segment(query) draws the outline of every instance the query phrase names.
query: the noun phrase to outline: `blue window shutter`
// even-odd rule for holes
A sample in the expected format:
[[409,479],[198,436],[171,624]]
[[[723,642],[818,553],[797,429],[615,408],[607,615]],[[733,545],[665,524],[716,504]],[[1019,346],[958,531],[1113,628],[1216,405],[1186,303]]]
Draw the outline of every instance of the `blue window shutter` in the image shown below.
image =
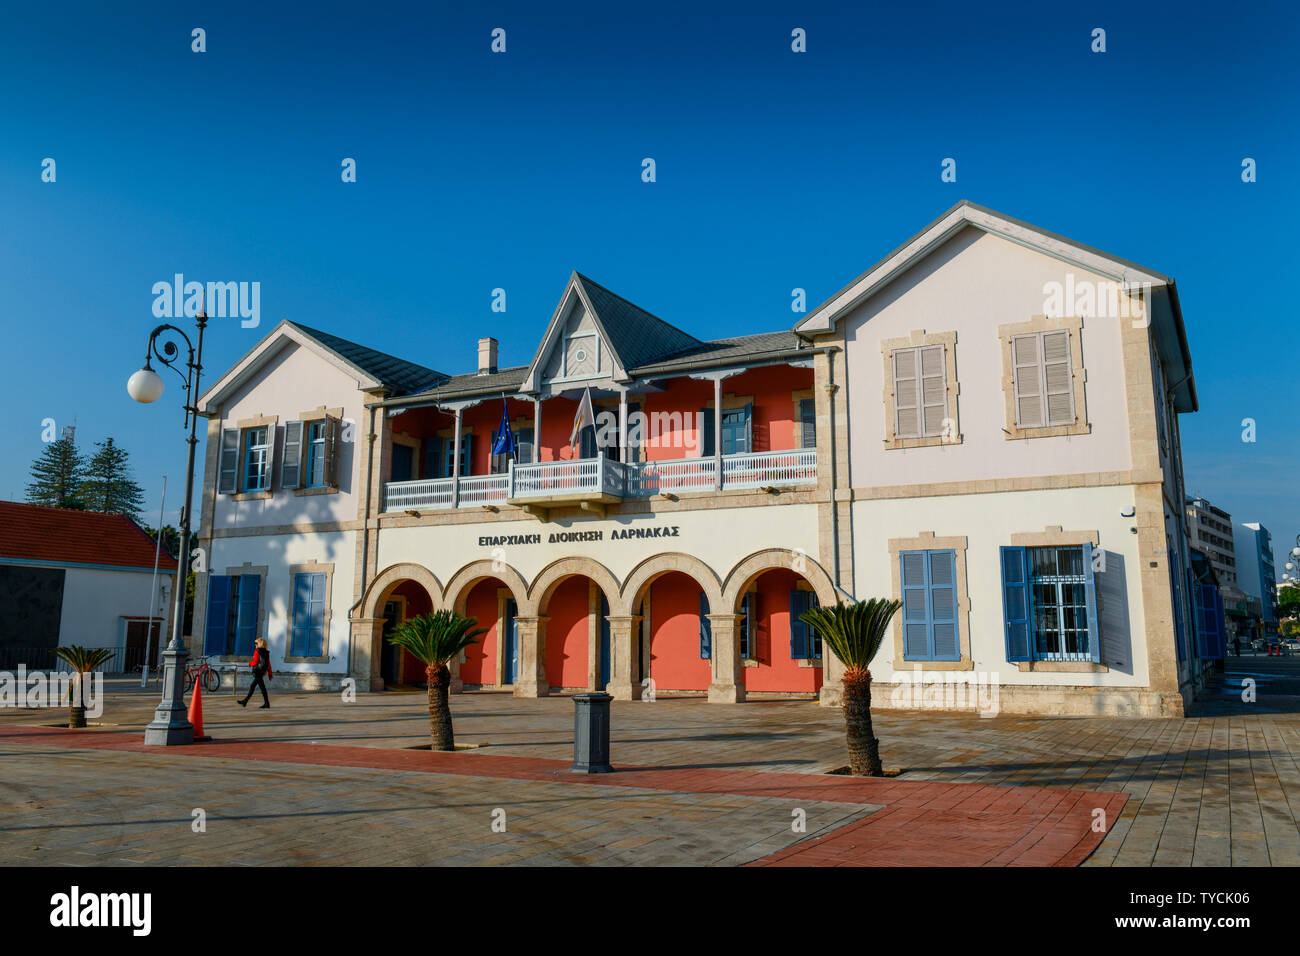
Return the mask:
[[714,410],[706,407],[700,410],[701,419],[703,427],[701,457],[713,457],[714,453]]
[[1098,606],[1095,582],[1095,574],[1093,562],[1093,546],[1086,541],[1083,545],[1083,559],[1085,579],[1085,595],[1088,619],[1087,623],[1088,627],[1089,657],[1093,662],[1100,662],[1100,641],[1098,623]]
[[801,435],[800,448],[810,449],[816,447],[816,430],[815,399],[802,399],[799,404]]
[[312,590],[311,574],[300,573],[294,575],[292,623],[292,632],[289,655],[294,657],[307,656],[306,647],[310,630],[310,609]]
[[460,472],[461,476],[468,476],[473,474],[472,466],[473,460],[473,434],[467,434],[462,436],[461,442],[462,446],[461,453],[461,468]]
[[741,632],[739,636],[740,652],[743,659],[755,659],[756,655],[751,645],[752,627],[752,618],[751,609],[753,601],[753,592],[747,592],[744,596],[741,607],[742,615]]
[[754,451],[753,434],[753,425],[752,404],[746,404],[743,410],[744,436],[744,447],[735,449],[737,452],[748,453]]
[[229,611],[230,587],[230,576],[210,574],[208,586],[208,600],[204,642],[204,654],[215,656],[226,654],[226,633]]
[[235,651],[236,655],[249,655],[253,653],[256,636],[259,604],[260,575],[241,575],[238,596],[239,601],[237,621]]
[[904,660],[934,660],[930,610],[929,585],[929,564],[926,551],[905,551],[900,554],[900,579],[902,594],[902,623],[904,647]]
[[955,661],[960,659],[958,628],[955,571],[955,551],[950,550],[929,551],[930,613],[933,659],[944,661]]
[[308,649],[308,656],[320,657],[324,655],[325,636],[324,631],[324,616],[326,575],[322,573],[315,573],[311,575],[312,581],[311,614],[310,618],[311,626],[311,645]]
[[701,591],[699,597],[699,627],[700,659],[711,659],[711,623],[708,619],[707,614],[708,608],[706,595]]
[[1001,549],[1006,653],[1007,662],[1029,661],[1031,657],[1030,648],[1031,639],[1028,577],[1027,568],[1027,549],[1023,547],[1005,547]]
[[789,593],[789,606],[790,656],[792,660],[807,660],[809,655],[807,636],[807,625],[799,619],[806,606],[805,592],[793,588]]
[[428,479],[443,477],[441,469],[441,448],[442,442],[441,438],[434,436],[424,439],[424,467],[422,477]]

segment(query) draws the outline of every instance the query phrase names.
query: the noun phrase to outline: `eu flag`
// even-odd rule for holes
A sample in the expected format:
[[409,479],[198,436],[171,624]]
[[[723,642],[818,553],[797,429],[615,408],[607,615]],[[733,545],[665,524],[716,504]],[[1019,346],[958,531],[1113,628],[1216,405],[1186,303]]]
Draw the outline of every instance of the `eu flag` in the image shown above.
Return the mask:
[[510,427],[506,402],[503,396],[502,418],[498,428],[493,434],[494,441],[492,451],[494,455],[508,453],[513,455],[516,451],[516,446],[512,431]]

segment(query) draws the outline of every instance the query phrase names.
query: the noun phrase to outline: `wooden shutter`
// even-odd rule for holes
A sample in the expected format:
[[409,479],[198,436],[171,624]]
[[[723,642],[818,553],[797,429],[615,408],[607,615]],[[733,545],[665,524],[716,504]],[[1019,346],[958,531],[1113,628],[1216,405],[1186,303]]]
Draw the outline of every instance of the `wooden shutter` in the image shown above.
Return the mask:
[[1074,420],[1072,377],[1069,336],[1068,331],[1056,331],[1042,334],[1042,347],[1047,415],[1046,421],[1048,425],[1072,424]]
[[789,634],[790,656],[792,660],[804,660],[809,657],[807,635],[807,626],[799,618],[805,607],[804,595],[808,592],[802,592],[797,589],[792,589],[789,593]]
[[301,478],[302,470],[304,421],[288,421],[285,426],[284,452],[282,465],[281,484],[282,489],[298,489],[302,483]]
[[306,573],[294,574],[293,585],[293,602],[291,622],[291,638],[288,656],[297,657],[308,656],[305,652],[310,628],[310,609],[312,593],[311,575]]
[[1006,657],[1008,662],[1030,661],[1031,657],[1031,646],[1028,569],[1026,547],[1003,547],[1001,549]]
[[1093,557],[1093,549],[1091,543],[1083,544],[1083,570],[1085,577],[1085,591],[1088,637],[1088,650],[1090,661],[1101,662],[1101,647],[1098,623],[1098,606]]
[[894,374],[895,437],[919,437],[921,411],[918,399],[917,349],[897,349],[893,352]]
[[900,554],[902,601],[902,622],[904,645],[904,658],[908,660],[932,660],[930,625],[928,565],[925,551],[905,551]]
[[706,596],[702,590],[699,595],[698,609],[699,621],[699,651],[701,659],[711,659],[711,623],[707,617],[708,607]]
[[800,421],[801,447],[807,449],[816,448],[816,406],[815,399],[802,399],[800,403]]
[[1123,667],[1132,661],[1129,611],[1125,563],[1122,555],[1114,552],[1105,552],[1104,570],[1095,574],[1098,624],[1101,635],[1101,661],[1112,667]]
[[442,451],[443,447],[443,440],[437,436],[432,436],[424,439],[424,469],[422,477],[428,479],[447,477],[444,473],[444,463]]
[[333,488],[338,488],[338,460],[341,441],[341,419],[329,416],[325,417],[325,440],[324,481],[326,486]]
[[740,636],[740,654],[743,659],[752,659],[756,657],[752,642],[752,616],[753,592],[747,592],[742,600],[742,613],[743,617]]
[[955,572],[955,550],[939,550],[928,552],[929,562],[931,638],[933,660],[954,661],[960,659]]
[[218,656],[226,654],[226,643],[231,581],[229,576],[224,575],[208,574],[208,589],[207,612],[204,634],[204,655]]
[[235,654],[243,656],[252,655],[257,632],[260,584],[260,575],[239,575]]
[[218,492],[224,494],[235,494],[238,487],[239,457],[239,441],[240,433],[238,429],[223,429],[220,450]]
[[743,410],[744,432],[744,448],[737,448],[737,452],[749,453],[754,451],[753,434],[753,408],[752,404],[746,404]]
[[1038,427],[1045,424],[1039,352],[1039,337],[1035,335],[1015,336],[1012,341],[1014,372],[1014,393],[1016,412],[1016,425],[1020,427]]
[[471,434],[463,434],[461,440],[461,461],[460,476],[465,477],[473,474],[473,440],[474,436]]
[[702,408],[700,412],[702,424],[702,440],[701,457],[710,457],[714,455],[715,440],[714,431],[715,427],[714,410],[710,408]]
[[943,423],[946,416],[946,366],[943,345],[925,347],[918,350],[920,354],[920,393],[921,412],[920,421],[923,436],[937,436],[943,434]]

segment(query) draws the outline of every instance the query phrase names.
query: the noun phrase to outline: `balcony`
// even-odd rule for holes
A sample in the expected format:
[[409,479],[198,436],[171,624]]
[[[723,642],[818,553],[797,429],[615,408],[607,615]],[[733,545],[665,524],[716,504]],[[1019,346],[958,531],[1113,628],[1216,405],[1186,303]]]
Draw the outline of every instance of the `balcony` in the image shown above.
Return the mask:
[[[648,498],[654,495],[712,491],[717,486],[716,463],[713,457],[623,463],[603,457],[538,463],[511,463],[507,473],[387,483],[384,490],[384,513],[473,507],[515,505],[544,518],[549,508],[576,505],[603,515],[606,505],[627,499]],[[815,448],[723,455],[721,486],[723,491],[816,484],[817,478]]]

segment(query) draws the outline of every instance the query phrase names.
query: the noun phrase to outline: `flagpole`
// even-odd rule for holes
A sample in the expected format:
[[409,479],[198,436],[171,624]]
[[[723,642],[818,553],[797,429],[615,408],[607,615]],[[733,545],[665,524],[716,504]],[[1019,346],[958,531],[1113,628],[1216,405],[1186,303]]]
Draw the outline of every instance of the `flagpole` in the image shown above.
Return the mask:
[[159,520],[155,535],[156,539],[155,559],[151,584],[151,597],[149,606],[150,614],[147,624],[145,657],[142,669],[141,688],[146,688],[150,669],[156,588],[162,533],[167,478],[164,474],[160,504]]

